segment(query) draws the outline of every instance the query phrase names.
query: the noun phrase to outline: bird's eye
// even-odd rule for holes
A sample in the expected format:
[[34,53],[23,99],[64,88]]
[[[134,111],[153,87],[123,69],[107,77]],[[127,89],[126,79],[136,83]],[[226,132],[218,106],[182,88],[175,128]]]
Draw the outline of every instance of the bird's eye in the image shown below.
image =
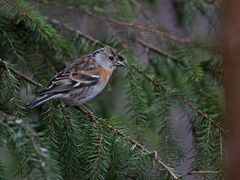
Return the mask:
[[109,59],[112,60],[115,58],[113,56],[109,56]]

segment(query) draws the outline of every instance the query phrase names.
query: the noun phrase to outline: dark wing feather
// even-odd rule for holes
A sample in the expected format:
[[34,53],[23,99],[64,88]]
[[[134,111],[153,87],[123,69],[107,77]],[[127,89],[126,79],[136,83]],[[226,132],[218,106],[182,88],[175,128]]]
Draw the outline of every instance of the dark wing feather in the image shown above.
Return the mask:
[[60,93],[70,91],[74,89],[75,88],[81,88],[89,86],[92,86],[99,82],[100,75],[99,77],[99,72],[97,70],[98,67],[95,65],[93,57],[89,56],[85,56],[71,64],[62,71],[52,78],[52,79],[46,87],[40,91],[40,94],[56,93]]

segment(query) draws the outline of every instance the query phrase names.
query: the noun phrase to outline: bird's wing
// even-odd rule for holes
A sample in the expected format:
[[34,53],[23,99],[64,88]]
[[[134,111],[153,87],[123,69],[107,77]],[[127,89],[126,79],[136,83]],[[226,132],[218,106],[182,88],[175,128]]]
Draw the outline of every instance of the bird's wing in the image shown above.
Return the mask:
[[75,89],[76,88],[81,88],[94,85],[99,82],[100,77],[99,70],[98,72],[98,67],[95,63],[93,57],[86,56],[71,64],[62,71],[55,76],[53,78],[45,88],[40,91],[40,94],[56,93],[60,93],[70,91]]

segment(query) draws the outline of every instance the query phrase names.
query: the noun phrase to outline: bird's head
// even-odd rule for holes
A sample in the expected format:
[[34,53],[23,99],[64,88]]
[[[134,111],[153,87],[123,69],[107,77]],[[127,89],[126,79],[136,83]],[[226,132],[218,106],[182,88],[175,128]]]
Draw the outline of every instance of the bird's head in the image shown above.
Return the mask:
[[112,48],[108,47],[104,47],[94,52],[95,58],[97,63],[106,68],[124,67],[126,67],[126,60],[121,56],[115,53]]

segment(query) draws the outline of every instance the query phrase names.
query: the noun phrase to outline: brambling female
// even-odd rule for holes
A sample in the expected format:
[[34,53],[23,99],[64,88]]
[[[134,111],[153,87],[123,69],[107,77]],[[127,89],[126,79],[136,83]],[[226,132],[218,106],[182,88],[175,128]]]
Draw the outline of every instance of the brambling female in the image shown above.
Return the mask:
[[48,85],[41,90],[39,96],[38,96],[26,105],[30,108],[33,108],[49,100],[54,99],[62,99],[68,104],[72,106],[79,106],[88,101],[92,99],[102,92],[116,67],[125,67],[126,63],[124,59],[119,55],[118,55],[109,47],[104,47],[78,59],[64,69],[52,78]]

